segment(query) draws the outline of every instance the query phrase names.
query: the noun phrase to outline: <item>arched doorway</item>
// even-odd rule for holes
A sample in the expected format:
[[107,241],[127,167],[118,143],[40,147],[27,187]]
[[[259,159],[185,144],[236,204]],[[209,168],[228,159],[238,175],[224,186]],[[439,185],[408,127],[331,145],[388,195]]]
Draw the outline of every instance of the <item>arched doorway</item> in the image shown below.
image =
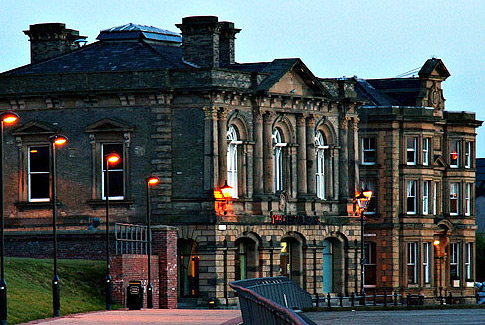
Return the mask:
[[197,244],[194,240],[188,239],[179,239],[177,243],[178,253],[179,297],[199,297],[199,256],[197,250]]
[[258,256],[257,243],[252,239],[248,237],[243,237],[236,240],[235,244],[236,248],[235,267],[235,280],[242,280],[250,278],[254,278],[258,276],[257,272],[258,268]]
[[342,242],[335,238],[328,238],[323,241],[322,275],[323,279],[323,293],[333,292],[338,293],[344,293],[344,264],[343,247]]
[[302,243],[293,237],[286,237],[281,240],[280,265],[280,271],[281,275],[289,278],[302,287],[303,283],[303,258]]

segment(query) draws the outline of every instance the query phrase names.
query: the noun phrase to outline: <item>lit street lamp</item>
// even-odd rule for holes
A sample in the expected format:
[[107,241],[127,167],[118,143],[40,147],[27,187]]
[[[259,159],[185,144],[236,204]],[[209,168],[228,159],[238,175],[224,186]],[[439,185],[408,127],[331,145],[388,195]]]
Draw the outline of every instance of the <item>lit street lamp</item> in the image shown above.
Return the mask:
[[0,141],[0,187],[0,208],[1,212],[0,219],[1,229],[0,238],[1,263],[0,294],[0,324],[5,325],[7,324],[7,288],[5,279],[4,268],[4,147],[4,142],[3,138],[4,124],[13,124],[18,120],[19,116],[12,112],[5,112],[0,115],[1,124]]
[[150,228],[151,222],[150,194],[150,186],[156,185],[160,180],[155,176],[151,176],[146,178],[147,188],[147,219],[146,224],[147,222],[148,244],[148,274],[147,297],[147,308],[153,308],[153,288],[151,282],[151,232]]
[[365,213],[373,193],[372,191],[365,188],[356,198],[359,206],[361,210],[360,218],[361,238],[360,247],[361,245],[361,256],[360,260],[361,272],[361,283],[360,281],[361,288],[360,293],[363,297],[364,293],[364,285],[365,273],[364,268],[365,264],[364,243],[364,213]]
[[111,310],[112,296],[112,283],[110,273],[110,259],[109,246],[110,248],[109,239],[109,164],[116,164],[121,159],[119,155],[114,153],[112,153],[105,156],[106,162],[105,190],[106,208],[106,268],[105,288],[106,300],[106,310]]
[[68,139],[66,136],[57,134],[50,137],[49,138],[51,145],[51,173],[52,177],[51,188],[51,193],[53,221],[53,237],[54,273],[52,281],[53,299],[53,313],[55,317],[60,316],[60,291],[58,271],[57,264],[57,219],[56,196],[56,155],[55,151],[57,145],[62,145],[66,143]]

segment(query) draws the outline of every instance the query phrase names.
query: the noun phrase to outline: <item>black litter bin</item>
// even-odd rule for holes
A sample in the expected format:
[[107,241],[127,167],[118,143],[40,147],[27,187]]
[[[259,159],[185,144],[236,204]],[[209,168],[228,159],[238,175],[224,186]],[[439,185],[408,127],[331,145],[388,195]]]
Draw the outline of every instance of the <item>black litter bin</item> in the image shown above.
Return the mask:
[[143,306],[143,287],[141,281],[130,281],[127,288],[127,299],[126,303],[129,310],[140,310]]

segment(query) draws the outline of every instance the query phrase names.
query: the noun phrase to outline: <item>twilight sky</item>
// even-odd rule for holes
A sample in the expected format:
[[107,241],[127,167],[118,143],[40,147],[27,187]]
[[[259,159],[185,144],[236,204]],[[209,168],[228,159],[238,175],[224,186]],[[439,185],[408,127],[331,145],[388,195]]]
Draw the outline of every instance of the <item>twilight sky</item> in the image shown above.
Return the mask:
[[[485,17],[485,0],[443,0],[439,1],[421,0],[279,0],[240,0],[208,0],[204,1],[188,0],[139,0],[81,0],[3,0],[0,15],[0,72],[30,63],[28,37],[21,32],[28,29],[30,24],[49,22],[62,22],[69,28],[79,30],[81,35],[88,36],[88,42],[94,42],[100,30],[129,23],[143,24],[180,32],[175,26],[184,16],[201,15],[216,15],[221,20],[231,21],[242,30],[236,37],[236,62],[270,61],[276,58],[299,57],[317,77],[328,77],[357,76],[363,78],[388,78],[421,67],[428,57],[437,57],[443,60],[451,75],[443,84],[447,110],[475,112],[478,119],[485,120],[485,31],[481,18]],[[485,157],[485,126],[478,129],[477,157]]]

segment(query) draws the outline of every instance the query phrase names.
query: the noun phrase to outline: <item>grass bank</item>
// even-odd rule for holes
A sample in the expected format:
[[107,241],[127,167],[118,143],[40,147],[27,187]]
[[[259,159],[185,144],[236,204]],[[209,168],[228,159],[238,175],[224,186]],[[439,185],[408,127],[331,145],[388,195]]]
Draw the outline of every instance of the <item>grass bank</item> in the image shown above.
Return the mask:
[[[6,258],[5,271],[7,285],[8,303],[8,324],[15,324],[53,316],[52,295],[53,260],[22,258]],[[70,260],[58,260],[58,270],[60,281],[61,303],[61,315],[104,309],[104,287],[105,265],[102,261]]]

